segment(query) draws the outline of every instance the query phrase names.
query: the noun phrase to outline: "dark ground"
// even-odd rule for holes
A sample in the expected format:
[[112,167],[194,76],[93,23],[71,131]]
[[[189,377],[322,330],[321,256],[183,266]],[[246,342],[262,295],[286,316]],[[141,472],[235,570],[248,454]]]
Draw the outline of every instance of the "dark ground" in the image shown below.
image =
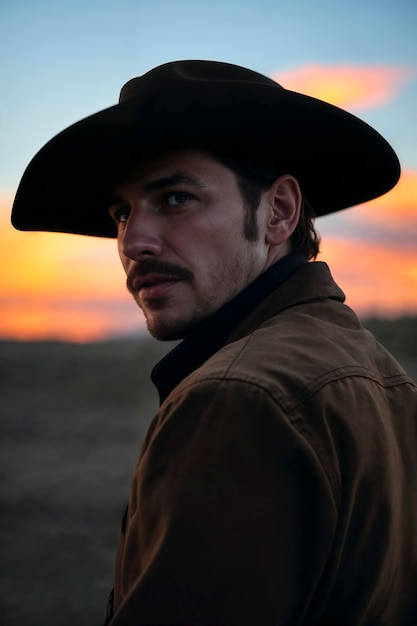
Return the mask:
[[[100,626],[104,620],[108,592],[112,585],[113,563],[119,523],[127,500],[130,478],[142,438],[157,406],[157,396],[148,378],[150,370],[168,347],[148,339],[131,339],[99,344],[28,343],[0,342],[0,531],[0,626]],[[383,344],[396,356],[413,378],[417,380],[417,318],[406,318],[393,322],[373,320],[366,324]]]

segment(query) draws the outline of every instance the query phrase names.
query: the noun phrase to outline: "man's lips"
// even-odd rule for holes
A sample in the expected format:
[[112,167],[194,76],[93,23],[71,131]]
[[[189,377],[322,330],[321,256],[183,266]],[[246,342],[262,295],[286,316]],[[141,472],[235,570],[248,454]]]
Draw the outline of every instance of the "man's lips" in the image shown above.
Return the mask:
[[180,280],[177,276],[162,274],[148,274],[144,276],[137,276],[131,281],[131,285],[134,290],[138,292],[143,288],[146,288],[168,282],[174,282]]
[[149,259],[137,264],[128,275],[127,280],[127,287],[134,297],[140,296],[141,299],[153,299],[165,296],[172,287],[184,280],[190,280],[192,277],[192,273],[182,266],[153,259]]
[[174,275],[158,274],[149,274],[144,276],[136,276],[130,283],[133,292],[137,293],[144,299],[152,299],[162,297],[174,285],[183,280],[183,278]]

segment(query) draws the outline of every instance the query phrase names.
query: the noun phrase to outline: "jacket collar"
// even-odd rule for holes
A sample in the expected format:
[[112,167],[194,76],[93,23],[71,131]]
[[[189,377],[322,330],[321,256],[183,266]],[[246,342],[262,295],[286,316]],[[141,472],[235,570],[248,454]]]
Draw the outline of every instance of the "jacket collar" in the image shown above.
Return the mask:
[[326,263],[318,261],[307,263],[296,271],[290,279],[285,281],[276,289],[254,307],[250,315],[246,316],[233,330],[228,338],[228,343],[238,340],[252,332],[267,320],[287,309],[311,302],[326,299],[336,300],[342,303],[345,301],[345,294],[335,282]]
[[308,263],[306,259],[301,253],[291,253],[281,259],[267,270],[233,299],[199,325],[191,334],[178,345],[155,366],[151,374],[152,381],[158,390],[161,403],[181,381],[199,367],[228,342],[229,338],[253,310],[257,306],[291,276],[297,270]]

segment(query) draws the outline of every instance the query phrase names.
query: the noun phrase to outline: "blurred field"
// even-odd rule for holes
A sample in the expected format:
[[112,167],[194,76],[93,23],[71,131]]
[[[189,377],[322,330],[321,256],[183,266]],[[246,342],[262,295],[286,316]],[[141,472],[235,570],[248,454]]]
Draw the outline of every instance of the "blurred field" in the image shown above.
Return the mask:
[[[152,367],[170,347],[146,338],[96,344],[24,343],[0,342],[0,392],[1,396],[0,449],[0,626],[100,626],[104,620],[108,592],[112,585],[113,563],[119,523],[127,500],[131,472],[146,428],[157,407],[157,396],[148,378]],[[372,320],[366,324],[394,354],[413,378],[417,380],[417,317],[391,322]]]

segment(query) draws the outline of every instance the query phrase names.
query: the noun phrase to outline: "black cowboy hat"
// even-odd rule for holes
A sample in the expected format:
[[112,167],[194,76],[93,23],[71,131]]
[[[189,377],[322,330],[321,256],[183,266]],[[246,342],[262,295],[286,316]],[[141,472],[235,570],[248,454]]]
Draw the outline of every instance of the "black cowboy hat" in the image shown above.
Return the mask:
[[122,89],[119,103],[82,120],[63,131],[46,144],[29,164],[19,185],[12,212],[12,222],[16,229],[64,232],[110,237],[116,237],[116,228],[107,212],[114,186],[120,181],[133,161],[181,148],[201,148],[226,157],[234,157],[254,165],[294,175],[317,215],[323,215],[361,203],[384,194],[397,183],[400,173],[399,162],[392,148],[380,134],[355,116],[320,100],[285,89],[269,78],[245,68],[220,62],[191,60],[167,63],[129,81]]

